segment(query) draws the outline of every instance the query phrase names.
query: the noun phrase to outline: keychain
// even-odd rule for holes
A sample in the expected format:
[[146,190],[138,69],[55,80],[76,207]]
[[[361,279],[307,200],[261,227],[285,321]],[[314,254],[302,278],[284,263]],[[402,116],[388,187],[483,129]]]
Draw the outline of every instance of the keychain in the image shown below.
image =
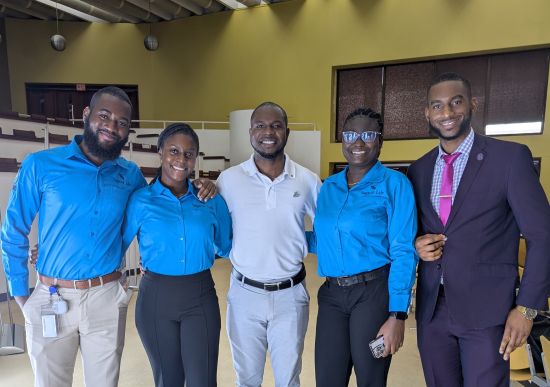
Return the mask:
[[[48,304],[42,305],[41,308],[41,313],[43,337],[48,338],[53,338],[57,337],[58,331],[58,323],[57,316],[66,313],[68,309],[68,304],[59,294],[57,286],[54,285],[49,287],[50,298]],[[54,294],[57,297],[54,299]]]
[[[50,299],[50,304],[52,305],[52,309],[56,315],[58,315],[65,314],[68,310],[68,305],[66,301],[60,296],[58,289],[58,287],[54,285],[53,285],[49,287]],[[57,295],[56,299],[52,299],[54,295]]]

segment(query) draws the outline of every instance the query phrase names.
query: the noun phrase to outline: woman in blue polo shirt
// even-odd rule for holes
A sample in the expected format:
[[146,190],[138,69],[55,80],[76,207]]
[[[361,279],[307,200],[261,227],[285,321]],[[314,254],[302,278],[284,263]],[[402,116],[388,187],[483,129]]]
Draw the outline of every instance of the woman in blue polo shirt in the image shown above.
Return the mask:
[[220,328],[220,310],[210,270],[216,255],[227,257],[231,248],[231,218],[225,202],[219,195],[206,202],[197,199],[197,191],[189,179],[199,152],[198,135],[185,123],[174,123],[162,131],[157,141],[161,162],[158,175],[150,185],[135,192],[129,200],[123,230],[124,247],[128,246],[137,234],[142,265],[146,272],[141,281],[135,316],[137,329],[151,364],[156,386],[182,386],[195,387],[216,386],[216,381]]
[[[352,367],[355,371],[358,386],[385,386],[391,357],[401,347],[404,337],[404,326],[414,281],[417,261],[414,246],[417,222],[413,190],[406,176],[383,166],[378,160],[382,144],[383,126],[380,115],[369,109],[360,108],[351,113],[345,120],[342,142],[342,152],[348,163],[345,170],[326,179],[318,197],[314,226],[319,275],[327,278],[318,293],[319,309],[317,323],[315,353],[317,387],[347,387]],[[382,335],[385,347],[381,357],[375,358],[369,347],[369,343]]]

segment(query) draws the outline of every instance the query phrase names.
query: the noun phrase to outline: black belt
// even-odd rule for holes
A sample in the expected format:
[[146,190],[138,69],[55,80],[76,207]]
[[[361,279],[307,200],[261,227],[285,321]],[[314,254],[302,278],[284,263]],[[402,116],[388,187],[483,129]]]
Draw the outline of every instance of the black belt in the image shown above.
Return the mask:
[[389,273],[390,265],[386,265],[382,267],[368,272],[360,273],[355,275],[339,277],[326,277],[327,282],[336,284],[343,287],[355,285],[361,283],[368,282],[388,273]]
[[276,282],[272,282],[266,283],[254,280],[244,276],[239,272],[233,268],[234,275],[235,279],[245,284],[268,291],[274,291],[286,289],[296,285],[300,283],[305,279],[306,275],[306,271],[303,263],[301,270],[294,276],[292,278]]

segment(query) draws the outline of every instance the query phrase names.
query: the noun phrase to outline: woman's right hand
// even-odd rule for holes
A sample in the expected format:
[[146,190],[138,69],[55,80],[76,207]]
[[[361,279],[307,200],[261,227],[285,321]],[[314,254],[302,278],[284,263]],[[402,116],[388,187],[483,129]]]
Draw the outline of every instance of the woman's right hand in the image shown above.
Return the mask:
[[415,246],[417,254],[423,261],[434,261],[440,259],[442,255],[443,251],[443,247],[447,238],[442,234],[425,234],[425,235],[418,237],[415,242]]

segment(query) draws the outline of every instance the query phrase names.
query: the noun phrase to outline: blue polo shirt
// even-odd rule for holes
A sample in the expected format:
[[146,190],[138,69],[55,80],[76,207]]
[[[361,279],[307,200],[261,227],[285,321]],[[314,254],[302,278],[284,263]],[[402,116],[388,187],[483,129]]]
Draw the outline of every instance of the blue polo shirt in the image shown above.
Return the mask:
[[214,264],[215,255],[227,257],[231,249],[232,239],[231,217],[225,201],[219,194],[205,203],[200,201],[197,196],[197,189],[187,180],[188,192],[179,199],[158,180],[154,183],[134,193],[130,199],[123,228],[124,247],[128,246],[137,234],[142,265],[146,270],[165,275],[189,275],[209,269]]
[[348,190],[346,175],[348,169],[329,177],[322,186],[318,199],[314,225],[314,229],[317,254],[319,275],[333,277],[348,276],[373,270],[391,263],[388,286],[390,295],[389,311],[407,311],[415,278],[417,259],[414,247],[414,242],[417,230],[417,217],[412,187],[405,175],[387,168],[378,161],[360,181]]
[[28,296],[28,235],[35,216],[39,212],[38,227],[39,256],[36,268],[40,274],[50,277],[73,280],[92,278],[110,273],[120,266],[123,253],[121,228],[127,203],[131,193],[147,184],[137,165],[120,157],[97,166],[86,157],[79,146],[83,136],[77,136],[69,145],[30,154],[23,162],[20,170],[15,179],[8,203],[1,234],[3,263],[12,296]]

